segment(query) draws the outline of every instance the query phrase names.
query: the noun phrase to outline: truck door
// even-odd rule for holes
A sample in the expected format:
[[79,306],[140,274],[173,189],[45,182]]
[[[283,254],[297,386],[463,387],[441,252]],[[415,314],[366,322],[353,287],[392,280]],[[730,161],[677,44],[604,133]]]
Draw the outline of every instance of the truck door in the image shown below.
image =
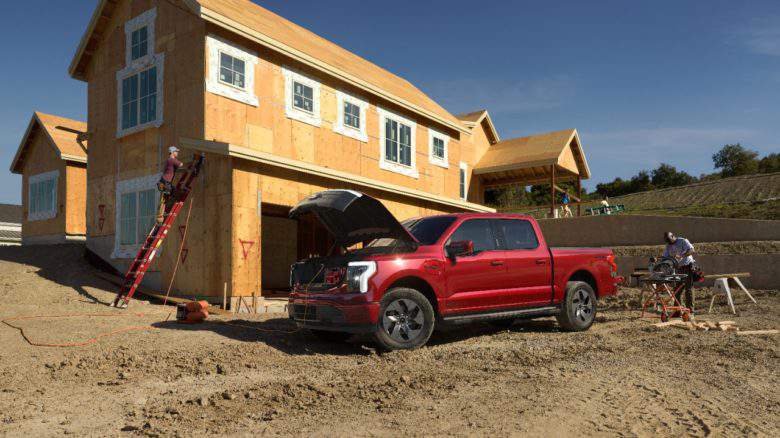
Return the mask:
[[447,293],[447,297],[445,306],[448,312],[465,312],[486,310],[502,306],[508,298],[504,290],[507,279],[507,274],[504,256],[504,251],[499,250],[498,243],[490,219],[471,219],[463,222],[459,226],[445,242],[445,246],[451,242],[469,240],[473,242],[474,253],[472,255],[460,256],[448,261],[445,268]]
[[551,257],[547,248],[540,244],[533,226],[530,221],[522,219],[495,219],[494,224],[501,243],[501,248],[505,250],[505,256],[507,271],[507,287],[512,289],[512,303],[518,306],[532,306],[549,304],[551,299],[552,269]]

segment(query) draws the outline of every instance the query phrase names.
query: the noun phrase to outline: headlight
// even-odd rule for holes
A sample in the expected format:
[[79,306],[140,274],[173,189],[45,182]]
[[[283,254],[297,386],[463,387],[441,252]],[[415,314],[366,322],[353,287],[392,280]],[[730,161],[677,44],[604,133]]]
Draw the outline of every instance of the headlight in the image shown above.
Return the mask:
[[372,261],[365,262],[349,262],[347,269],[347,288],[348,292],[355,292],[366,293],[368,290],[368,281],[371,276],[375,274],[377,270],[376,263]]

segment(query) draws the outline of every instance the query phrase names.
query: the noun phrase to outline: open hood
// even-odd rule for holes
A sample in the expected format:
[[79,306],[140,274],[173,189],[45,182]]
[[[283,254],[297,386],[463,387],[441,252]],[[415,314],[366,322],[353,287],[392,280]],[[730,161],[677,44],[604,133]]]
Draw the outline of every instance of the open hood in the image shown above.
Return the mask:
[[314,194],[302,201],[290,211],[289,217],[294,219],[302,215],[309,213],[316,215],[319,220],[335,237],[338,244],[347,247],[363,241],[368,241],[380,238],[393,238],[412,243],[418,243],[417,239],[409,233],[379,201],[371,197],[355,191],[347,190],[329,190]]

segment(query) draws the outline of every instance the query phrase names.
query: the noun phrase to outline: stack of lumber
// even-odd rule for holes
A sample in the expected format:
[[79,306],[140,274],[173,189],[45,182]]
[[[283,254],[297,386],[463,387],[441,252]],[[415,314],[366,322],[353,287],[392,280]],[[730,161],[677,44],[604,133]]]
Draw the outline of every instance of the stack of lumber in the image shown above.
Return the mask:
[[684,321],[680,319],[676,319],[670,321],[654,324],[654,326],[660,328],[673,327],[677,327],[693,331],[710,331],[710,330],[727,332],[732,331],[741,336],[754,335],[768,335],[780,333],[780,330],[755,330],[741,331],[734,321],[721,321],[717,322],[709,321],[696,322],[690,321]]

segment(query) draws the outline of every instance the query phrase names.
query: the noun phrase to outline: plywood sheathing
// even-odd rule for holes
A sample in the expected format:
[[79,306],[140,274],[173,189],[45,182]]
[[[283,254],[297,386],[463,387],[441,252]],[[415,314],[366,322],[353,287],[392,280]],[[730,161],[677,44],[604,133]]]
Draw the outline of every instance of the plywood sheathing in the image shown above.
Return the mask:
[[[24,164],[21,170],[22,176],[22,202],[23,208],[22,237],[61,235],[65,233],[65,211],[66,193],[65,175],[66,163],[59,158],[46,135],[39,129],[28,141],[26,148]],[[57,183],[56,216],[50,219],[32,221],[28,221],[29,207],[29,176],[54,171],[59,172]]]
[[[473,168],[478,156],[490,143],[484,133],[456,135],[452,131],[448,149],[448,169],[429,163],[428,122],[410,113],[397,109],[400,114],[417,122],[416,139],[416,161],[419,179],[381,169],[379,165],[380,147],[379,115],[376,108],[383,105],[377,99],[332,78],[320,76],[294,61],[264,47],[248,45],[248,49],[258,52],[258,61],[255,67],[255,77],[263,79],[256,81],[255,92],[260,104],[256,107],[210,93],[205,93],[205,135],[201,138],[230,144],[267,154],[288,158],[394,185],[431,193],[457,202],[459,197],[459,162],[466,162],[469,169]],[[321,127],[316,127],[290,118],[285,115],[285,94],[283,65],[313,76],[320,81]],[[339,89],[369,102],[366,122],[368,142],[363,142],[332,131],[337,117],[336,93]],[[207,32],[240,46],[252,44],[220,28],[209,26]],[[478,186],[470,184],[470,202],[480,202]],[[478,135],[482,139],[479,147],[474,144]]]
[[199,0],[187,2],[195,7],[202,17],[230,30],[262,43],[315,69],[351,83],[367,92],[383,96],[388,101],[399,103],[407,109],[435,119],[452,129],[466,130],[458,120],[424,93],[404,79],[295,24],[248,0]]
[[575,129],[570,129],[502,141],[490,147],[473,171],[488,185],[509,184],[538,184],[548,182],[551,166],[556,166],[557,181],[584,179],[590,178],[590,173],[577,132]]
[[[117,2],[101,33],[87,62],[81,68],[83,78],[88,81],[88,106],[91,143],[87,205],[87,240],[100,239],[112,242],[116,231],[116,183],[120,181],[160,173],[166,149],[182,136],[204,136],[204,103],[205,23],[177,2],[138,0]],[[179,266],[171,294],[204,297],[221,298],[224,285],[231,283],[230,264],[232,208],[232,182],[229,157],[207,154],[205,169],[195,184],[192,196],[193,205],[187,235],[187,259]],[[158,128],[152,128],[120,138],[116,138],[117,92],[116,72],[124,67],[124,22],[153,7],[157,7],[155,53],[165,52],[163,124]],[[164,286],[169,284],[181,241],[179,226],[184,224],[188,203],[174,225],[164,249],[152,266],[152,272],[159,271]],[[184,150],[181,158],[186,161],[191,158],[191,151]]]

